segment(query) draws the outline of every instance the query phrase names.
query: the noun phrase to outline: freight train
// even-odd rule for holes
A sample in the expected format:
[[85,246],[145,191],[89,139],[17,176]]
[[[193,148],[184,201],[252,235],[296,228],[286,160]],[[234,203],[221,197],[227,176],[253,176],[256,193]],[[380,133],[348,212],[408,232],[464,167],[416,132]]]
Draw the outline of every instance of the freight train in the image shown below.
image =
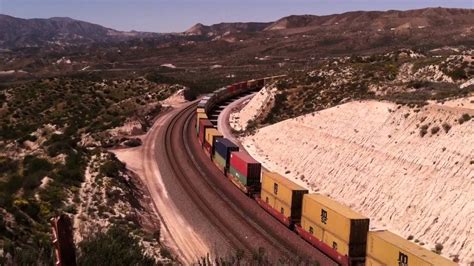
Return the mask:
[[453,262],[388,231],[369,231],[369,218],[364,216],[337,202],[321,194],[310,194],[306,188],[302,187],[279,174],[262,169],[261,164],[250,156],[244,151],[239,151],[239,146],[223,136],[209,119],[209,115],[218,104],[238,95],[260,89],[285,76],[274,76],[261,79],[240,82],[220,89],[202,98],[197,105],[196,116],[196,134],[200,144],[207,156],[216,166],[235,186],[257,202],[265,210],[316,248],[341,265],[366,265],[371,266],[388,265],[409,266],[414,265],[429,266],[458,265]]

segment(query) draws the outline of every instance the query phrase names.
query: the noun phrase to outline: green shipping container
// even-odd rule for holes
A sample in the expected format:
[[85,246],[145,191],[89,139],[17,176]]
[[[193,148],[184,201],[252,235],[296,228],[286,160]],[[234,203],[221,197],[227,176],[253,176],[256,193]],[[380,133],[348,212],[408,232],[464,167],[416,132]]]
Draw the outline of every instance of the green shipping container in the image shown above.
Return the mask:
[[252,183],[248,184],[248,180],[246,176],[242,174],[231,166],[229,168],[229,173],[238,178],[242,185],[246,186],[253,185]]
[[218,153],[214,153],[213,157],[213,161],[217,163],[223,167],[225,168],[226,166],[226,162]]

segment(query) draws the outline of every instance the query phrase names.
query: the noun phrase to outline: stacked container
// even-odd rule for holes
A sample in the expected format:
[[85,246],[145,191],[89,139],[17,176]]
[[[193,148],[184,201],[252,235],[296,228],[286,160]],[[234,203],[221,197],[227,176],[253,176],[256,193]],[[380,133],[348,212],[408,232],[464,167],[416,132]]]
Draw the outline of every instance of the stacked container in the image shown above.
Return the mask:
[[310,194],[303,197],[303,206],[301,222],[301,227],[304,231],[298,231],[304,238],[337,261],[344,265],[356,265],[356,263],[362,263],[365,259],[367,236],[369,225],[369,218],[365,217],[345,206],[321,194]]
[[367,259],[366,266],[385,265],[406,265],[429,266],[453,266],[457,264],[424,248],[388,231],[372,231],[368,233],[367,248]]
[[212,127],[213,128],[206,128],[205,131],[205,140],[203,145],[205,150],[208,154],[209,157],[212,157],[213,153],[213,151],[214,143],[217,138],[221,138],[223,137],[222,135],[216,128]]
[[205,130],[208,128],[213,128],[213,125],[209,120],[205,119],[200,119],[199,122],[199,134],[198,136],[200,144],[204,144],[205,140]]
[[288,226],[292,226],[300,221],[303,195],[308,193],[308,190],[287,179],[279,174],[265,171],[262,171],[262,177],[261,198],[258,202],[274,216]]
[[254,159],[245,152],[231,152],[230,155],[230,164],[229,169],[227,174],[231,181],[243,191],[247,194],[253,195],[259,192],[260,186],[260,182],[261,164]]
[[224,138],[217,138],[214,144],[214,150],[213,161],[224,174],[226,174],[230,164],[230,158],[231,152],[235,152],[239,150],[238,146],[233,143],[228,139]]
[[199,122],[201,119],[205,119],[208,120],[208,117],[205,112],[198,112],[196,116],[196,134],[199,134]]
[[256,80],[249,80],[247,83],[247,87],[250,89],[252,89],[256,88],[257,84]]

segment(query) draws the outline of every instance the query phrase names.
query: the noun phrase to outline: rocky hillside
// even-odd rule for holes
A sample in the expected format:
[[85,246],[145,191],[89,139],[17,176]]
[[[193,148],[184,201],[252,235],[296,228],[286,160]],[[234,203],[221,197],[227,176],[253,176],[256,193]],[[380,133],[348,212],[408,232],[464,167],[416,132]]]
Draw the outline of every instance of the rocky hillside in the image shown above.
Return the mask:
[[325,194],[370,217],[372,229],[387,228],[429,249],[435,249],[435,244],[442,244],[442,255],[466,264],[474,262],[474,244],[471,237],[474,232],[469,221],[474,220],[472,204],[474,198],[472,194],[474,173],[473,141],[474,131],[474,96],[441,104],[429,104],[419,110],[387,102],[370,101],[352,102],[285,121],[259,129],[255,135],[245,138],[243,143],[250,153],[266,167],[292,178],[312,191]]
[[200,23],[193,26],[189,29],[184,32],[187,35],[203,35],[214,36],[226,34],[245,32],[246,33],[259,32],[265,29],[271,23],[263,23],[251,22],[249,23],[224,23],[216,24],[209,26],[204,25]]
[[[49,219],[53,216],[63,213],[74,216],[75,239],[78,246],[79,261],[87,261],[94,266],[102,253],[122,252],[129,247],[109,239],[113,236],[120,236],[130,241],[130,246],[135,246],[128,264],[135,264],[142,260],[167,262],[174,259],[160,242],[158,218],[150,203],[142,196],[145,190],[140,183],[114,156],[107,152],[108,147],[140,145],[140,141],[116,129],[128,124],[134,125],[130,133],[146,131],[152,120],[162,109],[160,102],[177,90],[177,86],[155,83],[142,78],[130,80],[120,79],[112,80],[87,78],[83,76],[45,79],[19,84],[3,86],[0,90],[0,116],[2,120],[0,127],[0,264],[13,265],[35,265],[52,264],[52,250]],[[91,251],[84,252],[92,246]]]
[[469,223],[464,222],[472,219],[473,212],[470,203],[474,198],[467,192],[472,189],[474,157],[472,150],[474,106],[474,61],[471,50],[460,50],[447,47],[423,53],[405,49],[383,54],[334,58],[323,60],[313,69],[291,72],[286,78],[267,88],[262,89],[243,109],[231,115],[231,126],[237,131],[244,129],[241,140],[250,153],[269,169],[285,175],[314,191],[323,193],[371,217],[372,228],[387,228],[429,249],[434,249],[436,244],[443,246],[442,255],[467,264],[473,262],[474,244],[469,237],[473,233]]
[[303,28],[307,31],[316,30],[330,29],[346,31],[360,30],[367,31],[379,31],[390,30],[398,32],[434,27],[446,27],[449,25],[456,25],[463,28],[469,32],[472,30],[473,16],[474,10],[464,9],[430,8],[416,10],[402,11],[391,10],[389,11],[363,11],[349,12],[341,14],[322,16],[306,15],[285,17],[273,23],[264,30],[270,31]]
[[17,18],[5,15],[0,15],[0,48],[38,47],[48,45],[69,45],[86,44],[96,42],[101,42],[125,40],[134,37],[158,37],[158,34],[153,33],[131,32],[123,32],[104,27],[99,25],[64,17],[57,17],[46,19],[25,19]]

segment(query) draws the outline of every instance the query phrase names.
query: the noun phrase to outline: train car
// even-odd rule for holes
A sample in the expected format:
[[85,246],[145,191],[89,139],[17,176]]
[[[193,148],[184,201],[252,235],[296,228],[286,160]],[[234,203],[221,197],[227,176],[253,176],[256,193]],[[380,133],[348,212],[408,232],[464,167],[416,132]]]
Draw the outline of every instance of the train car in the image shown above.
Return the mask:
[[199,121],[202,119],[207,119],[208,121],[208,117],[206,113],[197,113],[196,116],[196,133],[198,136],[199,132]]
[[256,81],[257,85],[258,90],[259,89],[263,88],[265,84],[264,79],[259,79]]
[[229,161],[229,168],[227,174],[228,178],[241,190],[249,196],[253,196],[259,192],[260,188],[260,184],[261,164],[245,152],[231,152]]
[[205,108],[197,108],[196,111],[196,113],[205,113]]
[[238,85],[234,84],[227,86],[227,89],[228,95],[233,95],[238,89]]
[[209,158],[213,158],[212,157],[214,153],[214,143],[217,138],[222,138],[223,136],[216,128],[212,127],[210,128],[206,128],[205,131],[205,140],[203,145],[205,150],[208,154]]
[[369,228],[369,218],[366,217],[335,201],[321,194],[307,194],[303,196],[302,215],[300,224],[296,226],[296,231],[306,240],[323,252],[342,265],[364,265],[366,253],[367,235]]
[[247,81],[247,88],[250,90],[255,89],[257,86],[257,84],[256,80],[251,80]]
[[208,128],[212,128],[214,127],[212,123],[207,119],[200,119],[199,124],[199,131],[198,138],[201,145],[203,145],[205,141],[205,129]]
[[239,85],[239,93],[241,93],[247,91],[248,88],[247,83],[245,80],[244,82],[240,82]]
[[308,190],[302,187],[280,175],[272,172],[262,171],[262,180],[260,198],[256,199],[259,205],[260,205],[281,222],[291,228],[296,224],[300,222],[301,216],[303,195],[308,193]]
[[214,146],[214,151],[215,151],[213,159],[214,164],[216,164],[221,171],[226,175],[230,165],[230,158],[231,152],[235,152],[239,151],[239,147],[228,139],[224,138],[220,138],[215,141]]
[[458,264],[403,238],[389,231],[383,230],[385,231],[372,231],[368,233],[367,246],[367,265],[386,265],[388,266],[395,265],[438,266],[453,266]]

